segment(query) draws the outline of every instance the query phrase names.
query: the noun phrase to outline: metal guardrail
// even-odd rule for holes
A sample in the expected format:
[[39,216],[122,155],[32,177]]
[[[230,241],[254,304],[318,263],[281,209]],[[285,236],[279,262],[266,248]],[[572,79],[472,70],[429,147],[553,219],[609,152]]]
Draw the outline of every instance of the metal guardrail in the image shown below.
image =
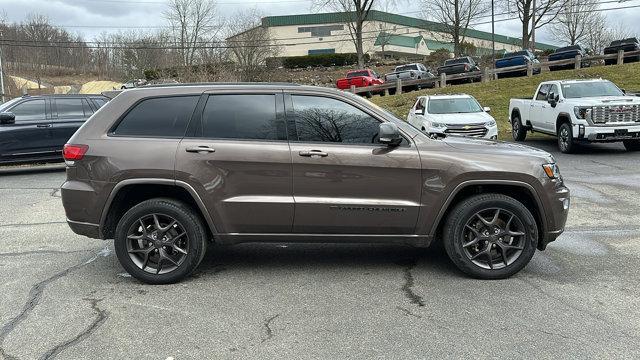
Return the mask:
[[620,65],[624,63],[624,59],[633,56],[640,56],[640,50],[625,52],[621,50],[616,54],[597,55],[584,57],[578,55],[573,59],[568,59],[553,61],[546,61],[535,64],[531,63],[527,65],[514,66],[496,69],[485,68],[483,72],[476,71],[467,73],[450,75],[442,74],[438,77],[429,79],[420,79],[404,81],[398,79],[394,82],[388,82],[378,85],[363,87],[359,87],[351,86],[349,91],[356,94],[372,94],[383,93],[388,96],[391,91],[395,91],[395,94],[402,94],[402,87],[446,87],[448,82],[459,80],[473,81],[479,78],[483,83],[497,79],[499,74],[503,74],[512,73],[520,71],[525,72],[527,76],[532,76],[535,69],[539,68],[541,72],[551,66],[574,65],[574,69],[581,69],[583,62],[591,62],[612,59],[616,59],[616,64]]

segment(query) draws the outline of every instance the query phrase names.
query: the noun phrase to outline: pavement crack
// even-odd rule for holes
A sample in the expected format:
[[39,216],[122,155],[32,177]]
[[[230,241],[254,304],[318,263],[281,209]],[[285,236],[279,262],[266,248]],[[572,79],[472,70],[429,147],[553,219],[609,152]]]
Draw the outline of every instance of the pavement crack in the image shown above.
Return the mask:
[[55,188],[50,192],[50,196],[53,197],[57,198],[61,198],[61,189],[59,188]]
[[413,304],[417,305],[421,307],[425,306],[425,303],[422,297],[414,292],[413,287],[415,282],[413,277],[412,270],[416,265],[416,259],[410,259],[402,262],[400,265],[405,265],[403,272],[404,279],[404,283],[402,286],[402,290],[406,298]]
[[418,315],[413,313],[409,310],[399,306],[396,306],[396,309],[400,310],[402,312],[407,316],[409,316],[417,318],[422,318],[422,316]]
[[23,306],[21,312],[6,323],[0,328],[0,355],[2,355],[8,359],[16,359],[8,354],[2,347],[6,339],[20,323],[27,319],[30,314],[40,301],[43,293],[47,286],[57,280],[66,276],[72,272],[89,264],[101,257],[106,257],[112,252],[106,247],[101,250],[85,261],[60,271],[46,279],[39,282],[32,286],[29,292],[27,300]]
[[68,222],[64,221],[51,221],[49,222],[28,223],[18,223],[4,224],[0,224],[0,227],[20,227],[37,226],[44,225],[61,224],[65,224]]
[[267,319],[266,319],[263,324],[266,333],[266,337],[262,339],[261,343],[264,343],[268,341],[274,337],[274,335],[273,331],[271,327],[271,323],[281,314],[277,314]]
[[98,308],[98,303],[104,299],[87,298],[82,299],[91,303],[91,307],[97,316],[95,318],[89,326],[73,338],[55,346],[40,357],[41,360],[46,360],[53,359],[62,352],[68,348],[73,346],[83,341],[87,338],[107,320],[108,316],[108,312],[106,310]]
[[88,250],[77,250],[71,251],[51,250],[34,250],[30,251],[16,252],[0,253],[0,257],[14,257],[27,255],[44,254],[69,254],[85,252],[90,251]]

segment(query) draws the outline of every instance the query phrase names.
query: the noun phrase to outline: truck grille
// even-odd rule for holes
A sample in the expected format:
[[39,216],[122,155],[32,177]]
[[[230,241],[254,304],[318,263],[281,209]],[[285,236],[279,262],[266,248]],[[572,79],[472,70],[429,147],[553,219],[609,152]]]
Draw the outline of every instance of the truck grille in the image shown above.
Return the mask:
[[463,125],[459,124],[446,124],[447,128],[445,131],[446,134],[466,136],[479,137],[484,137],[488,131],[483,122],[478,124],[467,124]]
[[606,106],[597,106],[593,107],[591,116],[594,123],[621,123],[636,122],[640,121],[640,105],[608,105]]

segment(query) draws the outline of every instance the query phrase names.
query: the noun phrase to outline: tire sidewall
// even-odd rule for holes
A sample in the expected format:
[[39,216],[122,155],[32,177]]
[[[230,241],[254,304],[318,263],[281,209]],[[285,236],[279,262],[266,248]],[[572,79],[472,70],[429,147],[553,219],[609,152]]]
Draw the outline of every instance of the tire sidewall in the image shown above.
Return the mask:
[[[512,121],[512,136],[515,141],[523,141],[526,136],[526,133],[522,123],[519,115],[515,115]],[[517,125],[517,131],[513,128]]]
[[[473,277],[483,279],[501,279],[509,277],[523,269],[529,262],[535,253],[538,242],[538,230],[535,219],[526,207],[516,200],[507,196],[496,194],[475,196],[463,201],[452,212],[448,219],[444,233],[444,243],[446,252],[454,263],[460,270]],[[508,211],[519,217],[525,227],[525,236],[524,247],[518,259],[504,268],[493,270],[481,268],[472,262],[463,251],[462,244],[464,227],[471,216],[480,211],[489,208],[500,208]]]
[[[563,153],[572,153],[575,149],[575,144],[573,138],[572,127],[567,123],[565,122],[564,121],[558,129],[557,137],[558,141],[558,146],[559,150]],[[563,129],[567,128],[568,134],[568,140],[566,146],[566,147],[562,145],[561,135],[560,135]]]
[[[167,284],[179,281],[190,275],[200,263],[206,250],[206,232],[201,221],[189,206],[173,200],[156,199],[143,202],[128,210],[119,221],[115,233],[114,246],[118,260],[128,273],[140,281],[151,284]],[[127,248],[127,233],[130,228],[139,218],[153,213],[169,215],[175,219],[185,228],[189,241],[189,251],[184,261],[177,269],[165,274],[153,274],[142,270],[130,259]]]

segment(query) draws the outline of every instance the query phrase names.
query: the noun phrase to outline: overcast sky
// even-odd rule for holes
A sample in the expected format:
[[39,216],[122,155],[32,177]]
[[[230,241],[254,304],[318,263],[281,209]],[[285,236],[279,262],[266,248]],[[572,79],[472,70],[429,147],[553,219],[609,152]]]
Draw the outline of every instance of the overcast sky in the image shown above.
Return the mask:
[[[130,31],[130,29],[115,27],[148,27],[161,26],[166,24],[162,15],[166,7],[165,0],[5,0],[0,0],[1,14],[10,22],[21,22],[31,13],[45,14],[53,24],[66,27],[72,33],[79,33],[89,41],[102,32]],[[280,15],[310,13],[312,0],[217,0],[220,16],[229,16],[239,9],[256,7],[266,15]],[[640,35],[640,8],[605,12],[611,24],[629,29],[635,33]],[[418,17],[420,12],[419,1],[399,0],[394,12]],[[512,36],[520,37],[520,23],[516,20],[496,23],[496,33]],[[560,45],[560,41],[556,39],[550,29],[544,27],[537,35],[537,41]],[[625,4],[607,3],[601,7],[610,7],[640,5],[640,0],[623,0]],[[491,31],[490,23],[475,27],[480,30]],[[145,31],[153,31],[153,28],[146,28]]]

